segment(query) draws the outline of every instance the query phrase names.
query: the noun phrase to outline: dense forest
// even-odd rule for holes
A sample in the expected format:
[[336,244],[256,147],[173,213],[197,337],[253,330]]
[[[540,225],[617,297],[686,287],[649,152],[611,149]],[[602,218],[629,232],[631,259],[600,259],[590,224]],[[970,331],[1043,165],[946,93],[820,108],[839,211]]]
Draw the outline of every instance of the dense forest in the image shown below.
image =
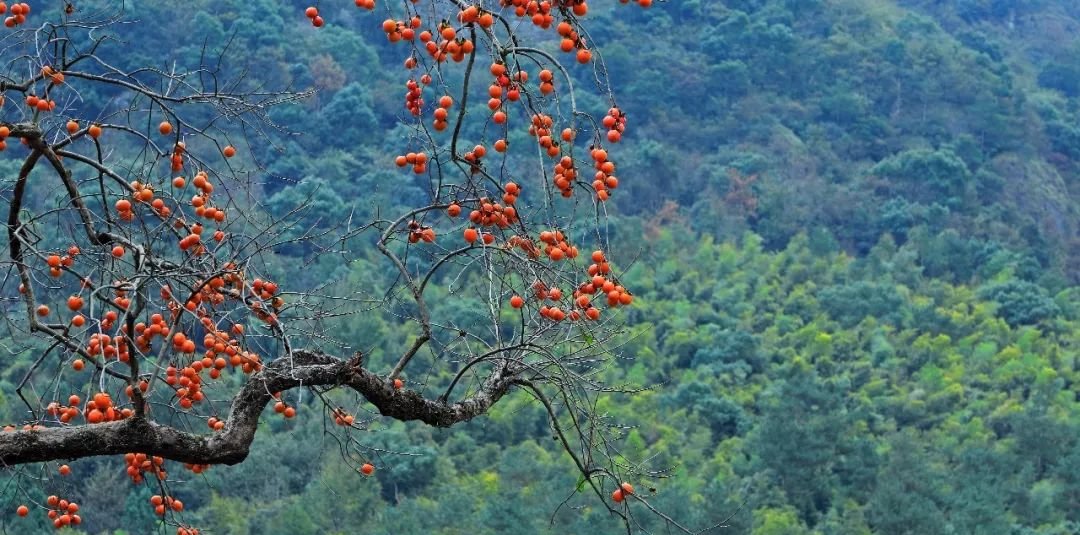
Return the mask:
[[[643,10],[598,0],[588,15],[619,105],[633,125],[623,140],[619,195],[606,204],[622,280],[636,299],[618,318],[627,327],[606,380],[636,392],[611,394],[597,410],[621,429],[620,462],[655,470],[659,477],[634,483],[659,509],[689,526],[727,525],[711,532],[774,535],[964,534],[1063,535],[1080,533],[1080,4],[1064,0],[670,0]],[[447,430],[395,422],[375,423],[365,440],[378,454],[381,469],[369,479],[345,469],[311,395],[297,400],[300,419],[267,418],[246,462],[193,475],[176,470],[189,516],[211,534],[461,534],[614,532],[620,526],[586,492],[536,400],[521,395],[501,404],[489,415]],[[311,98],[274,110],[273,122],[288,126],[279,143],[244,147],[265,172],[249,177],[255,202],[274,213],[310,203],[297,228],[320,228],[410,205],[424,192],[418,179],[392,168],[401,132],[400,49],[385,40],[379,16],[327,1],[320,6],[332,22],[316,30],[301,17],[302,2],[273,0],[195,0],[131,4],[110,61],[127,67],[199,60],[208,43],[228,43],[227,66],[266,86],[318,90]],[[104,457],[72,462],[75,478],[45,476],[44,490],[61,488],[91,511],[74,533],[121,535],[163,530],[146,502],[156,489],[128,482],[122,460]],[[375,268],[375,251],[360,242],[350,260],[284,245],[267,262],[296,288],[388,285],[395,274]],[[338,317],[332,325],[336,337],[384,364],[416,334],[390,313]],[[438,280],[445,296],[432,304],[467,325],[485,303]],[[0,370],[4,393],[12,391],[34,356],[20,353]],[[0,515],[7,533],[49,532],[47,521]],[[18,399],[2,398],[0,422],[19,422],[25,415]],[[5,193],[21,162],[0,152]],[[661,518],[637,513],[641,527],[662,533]],[[415,388],[443,384],[447,377],[412,377]],[[80,0],[78,10],[106,9],[112,2]],[[602,97],[586,95],[582,106],[606,110]],[[592,73],[579,70],[577,83],[593,84]]]

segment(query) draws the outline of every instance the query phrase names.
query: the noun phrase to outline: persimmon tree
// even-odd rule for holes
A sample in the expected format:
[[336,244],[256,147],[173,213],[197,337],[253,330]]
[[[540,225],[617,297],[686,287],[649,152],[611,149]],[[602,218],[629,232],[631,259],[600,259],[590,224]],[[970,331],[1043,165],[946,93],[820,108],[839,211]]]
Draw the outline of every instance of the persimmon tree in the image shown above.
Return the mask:
[[[636,507],[659,515],[671,526],[688,532],[633,490],[631,479],[657,476],[617,454],[618,428],[595,409],[599,396],[626,388],[604,384],[601,372],[617,355],[618,310],[634,304],[632,290],[622,287],[610,248],[605,206],[619,187],[613,148],[627,127],[585,26],[589,6],[582,0],[416,0],[376,5],[375,0],[354,0],[360,10],[386,12],[380,28],[403,53],[401,121],[408,134],[384,165],[400,169],[401,179],[423,183],[428,202],[366,221],[338,221],[328,228],[300,227],[302,203],[288,214],[267,211],[249,177],[266,172],[249,148],[274,145],[287,126],[270,120],[270,110],[307,99],[311,92],[267,89],[240,71],[225,70],[209,44],[197,68],[119,68],[102,59],[101,50],[122,45],[110,35],[123,16],[83,15],[66,2],[5,5],[0,102],[0,157],[18,162],[16,176],[2,178],[8,226],[3,288],[7,351],[32,361],[13,393],[26,415],[0,432],[0,460],[21,489],[40,482],[24,470],[30,465],[69,474],[73,460],[94,456],[122,456],[131,481],[158,489],[148,506],[181,534],[195,534],[172,491],[172,470],[200,471],[245,460],[261,418],[324,417],[359,478],[377,471],[380,459],[364,443],[364,430],[379,417],[447,427],[479,417],[508,396],[531,396],[547,410],[553,433],[582,475],[580,489],[594,493],[631,531]],[[266,261],[277,249],[300,243],[319,254],[346,254],[357,247],[375,247],[394,283],[335,294],[333,283],[317,288],[290,287],[288,267]],[[329,325],[344,314],[388,314],[413,335],[390,362],[372,362],[363,352],[343,352]],[[57,495],[36,503],[24,489],[16,515],[47,514],[56,527],[80,523],[85,510]],[[436,285],[440,295],[469,295],[484,303],[480,321],[466,323],[434,313],[428,302]],[[584,109],[578,101],[578,78],[610,102],[600,110]],[[295,14],[296,23],[323,27],[325,3]],[[319,415],[298,400],[305,392],[323,408]],[[509,142],[514,132],[527,132],[528,143]]]

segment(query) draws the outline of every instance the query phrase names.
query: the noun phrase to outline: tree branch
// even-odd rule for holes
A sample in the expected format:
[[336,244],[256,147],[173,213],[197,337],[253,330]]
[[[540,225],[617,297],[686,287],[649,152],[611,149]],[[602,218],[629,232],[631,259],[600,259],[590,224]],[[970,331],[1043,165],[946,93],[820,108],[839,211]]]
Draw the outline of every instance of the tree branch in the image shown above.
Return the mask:
[[175,461],[197,464],[237,464],[246,458],[255,435],[259,418],[274,393],[301,386],[349,387],[360,393],[384,415],[402,421],[418,420],[432,426],[448,427],[482,415],[509,390],[514,378],[494,375],[485,382],[481,389],[470,397],[454,403],[426,399],[417,392],[396,390],[384,378],[360,367],[358,359],[344,360],[321,352],[296,350],[292,359],[277,359],[253,375],[233,399],[225,428],[211,435],[188,433],[141,417],[106,423],[0,433],[0,463],[7,465],[137,452],[160,456]]

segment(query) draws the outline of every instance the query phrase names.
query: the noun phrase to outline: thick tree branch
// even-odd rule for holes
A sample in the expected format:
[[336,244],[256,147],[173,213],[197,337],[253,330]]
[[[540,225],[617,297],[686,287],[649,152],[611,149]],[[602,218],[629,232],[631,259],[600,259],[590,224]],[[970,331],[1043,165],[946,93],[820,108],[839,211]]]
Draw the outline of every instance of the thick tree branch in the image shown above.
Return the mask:
[[349,387],[360,393],[385,416],[404,421],[417,420],[436,427],[448,427],[474,418],[484,413],[507,392],[513,383],[513,378],[494,375],[472,397],[453,403],[426,399],[417,392],[397,390],[384,378],[360,367],[358,359],[346,361],[320,352],[297,350],[290,359],[284,358],[274,361],[252,376],[232,401],[231,410],[224,429],[211,435],[189,433],[142,418],[135,418],[107,423],[0,433],[0,463],[7,465],[139,452],[187,463],[202,464],[237,464],[245,459],[256,432],[259,418],[274,393],[302,386]]

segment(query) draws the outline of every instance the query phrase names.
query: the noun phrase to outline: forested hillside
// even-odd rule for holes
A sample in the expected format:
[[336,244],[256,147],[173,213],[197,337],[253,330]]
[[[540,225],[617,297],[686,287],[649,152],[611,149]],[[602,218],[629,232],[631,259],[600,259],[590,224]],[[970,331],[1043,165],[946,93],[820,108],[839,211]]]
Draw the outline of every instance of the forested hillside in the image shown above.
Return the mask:
[[[619,462],[655,470],[659,477],[634,483],[660,510],[688,526],[728,525],[710,533],[773,535],[961,534],[1064,535],[1080,533],[1080,4],[1066,0],[671,0],[640,9],[594,0],[589,18],[620,108],[632,124],[621,144],[620,192],[606,204],[621,282],[634,290],[634,302],[617,317],[627,328],[605,381],[639,392],[611,394],[597,409],[621,434]],[[610,533],[619,527],[582,487],[539,402],[522,395],[503,403],[490,415],[445,431],[397,422],[374,426],[365,438],[382,465],[373,478],[361,478],[344,467],[336,441],[324,434],[317,398],[305,396],[297,402],[299,418],[264,422],[249,459],[234,467],[215,466],[199,476],[183,473],[186,511],[211,534],[397,534]],[[126,46],[108,60],[127,67],[198,62],[206,43],[228,43],[227,69],[245,70],[252,86],[317,90],[312,97],[273,111],[272,142],[250,145],[252,204],[280,214],[308,201],[296,232],[331,227],[409,206],[424,193],[422,179],[392,168],[402,138],[401,50],[380,32],[382,5],[372,14],[326,0],[319,5],[331,23],[316,30],[300,15],[304,2],[274,0],[194,0],[130,4],[124,16],[141,23],[116,29]],[[128,482],[122,460],[104,457],[73,462],[74,478],[47,480],[91,510],[76,533],[120,535],[163,530],[147,502],[157,488]],[[379,288],[397,276],[375,266],[376,251],[360,237],[349,260],[288,244],[266,261],[295,288]],[[384,368],[417,334],[396,316],[374,312],[333,319],[334,335]],[[456,292],[448,277],[432,306],[468,327],[485,302]],[[19,353],[0,372],[9,393],[35,356]],[[19,399],[0,398],[0,422],[22,422],[25,412]],[[4,195],[21,162],[10,151],[0,154]],[[408,377],[415,389],[436,389],[449,376]],[[0,514],[7,533],[26,533],[31,521]],[[634,515],[644,528],[663,533],[660,517]],[[78,0],[78,10],[106,10],[113,2]],[[594,94],[578,106],[606,110],[606,99]],[[573,70],[578,85],[596,84],[589,70]],[[533,143],[522,130],[508,144]],[[487,113],[482,101],[470,105],[468,113]],[[105,103],[113,94],[81,95]]]

